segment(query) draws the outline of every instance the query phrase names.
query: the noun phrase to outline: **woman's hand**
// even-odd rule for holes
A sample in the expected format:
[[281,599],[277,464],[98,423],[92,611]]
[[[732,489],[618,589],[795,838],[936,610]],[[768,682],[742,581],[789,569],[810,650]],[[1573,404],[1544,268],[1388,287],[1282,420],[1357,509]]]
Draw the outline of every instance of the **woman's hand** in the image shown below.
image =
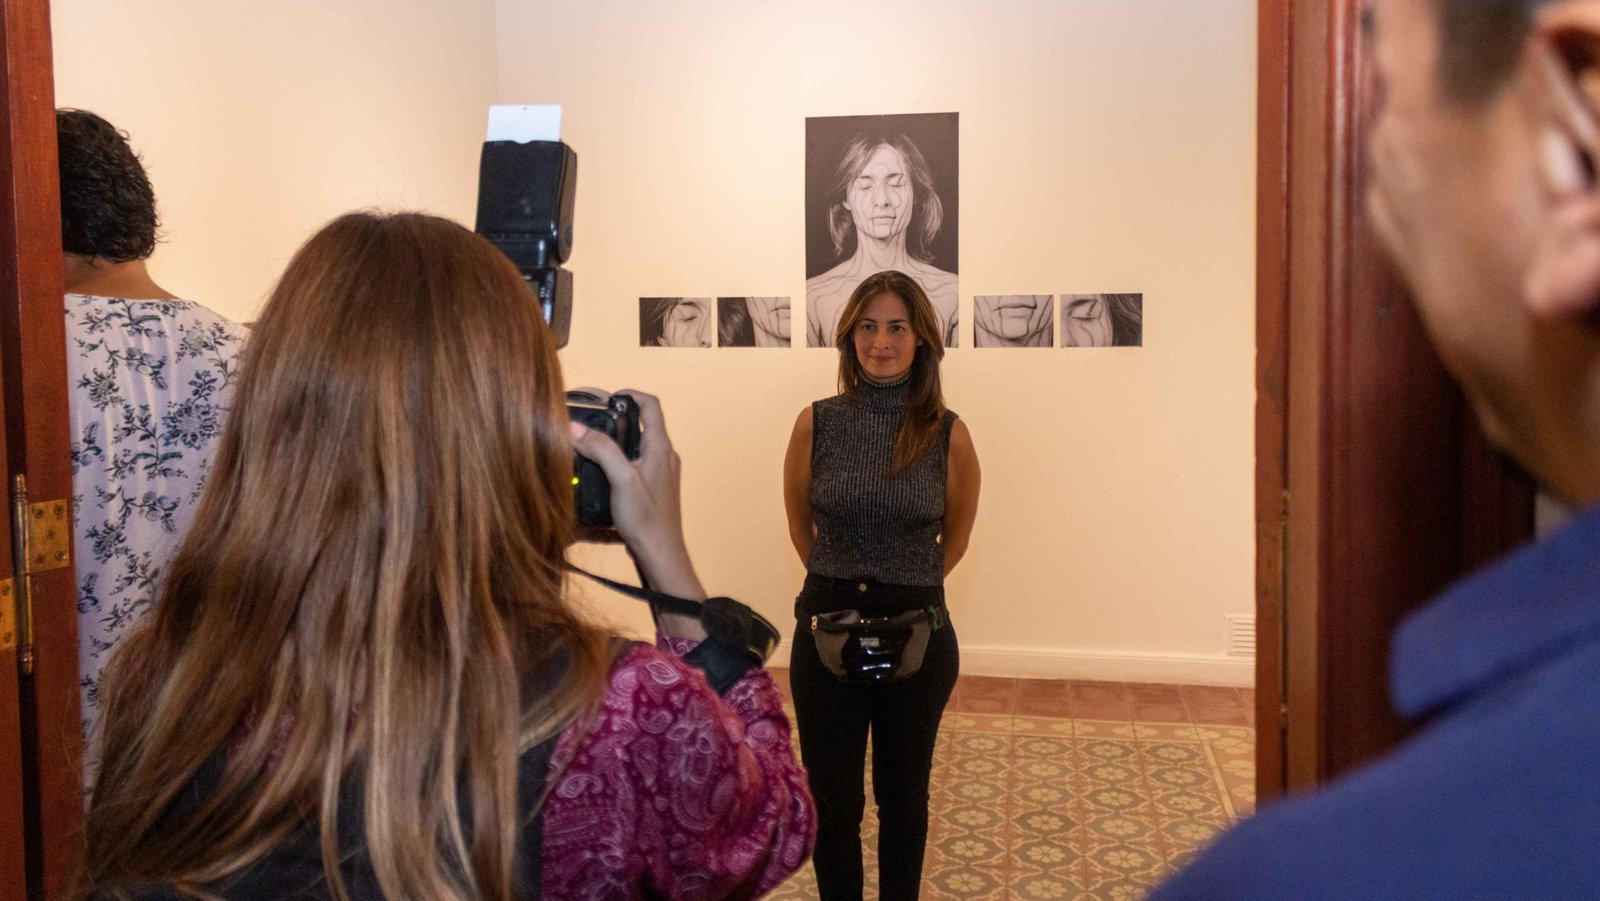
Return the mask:
[[[671,444],[658,398],[640,391],[627,390],[616,393],[629,395],[639,405],[643,427],[639,460],[629,460],[611,437],[576,423],[570,425],[575,451],[600,466],[610,483],[612,517],[618,532],[634,558],[651,589],[692,600],[704,600],[706,595],[689,558],[682,530],[680,499],[681,460]],[[704,638],[699,622],[665,614],[657,618],[664,633],[681,637]]]

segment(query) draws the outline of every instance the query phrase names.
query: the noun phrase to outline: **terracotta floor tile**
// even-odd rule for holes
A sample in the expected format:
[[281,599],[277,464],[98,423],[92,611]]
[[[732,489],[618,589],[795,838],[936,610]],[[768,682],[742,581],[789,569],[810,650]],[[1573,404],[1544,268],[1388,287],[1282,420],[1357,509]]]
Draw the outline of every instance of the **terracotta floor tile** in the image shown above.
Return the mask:
[[1128,688],[1131,699],[1137,704],[1179,705],[1183,703],[1181,690],[1177,686],[1171,685],[1141,684],[1130,684]]
[[1009,714],[1014,712],[1015,698],[1007,697],[992,697],[974,696],[964,693],[956,699],[955,704],[956,710],[963,713],[984,714]]
[[1019,681],[1018,696],[1025,698],[1060,698],[1064,699],[1070,697],[1072,683],[1068,680],[1050,680],[1028,679]]
[[1019,679],[972,676],[963,676],[958,679],[959,694],[964,697],[1008,698],[1017,695]]
[[1190,707],[1225,708],[1242,708],[1244,705],[1236,689],[1229,687],[1203,686],[1182,686],[1181,691],[1185,701]]
[[1141,721],[1179,723],[1186,723],[1190,721],[1187,707],[1181,703],[1171,704],[1145,704],[1135,701],[1134,706],[1134,720]]
[[1074,704],[1068,697],[1034,697],[1022,696],[1016,700],[1015,714],[1019,716],[1063,718],[1073,717]]
[[1073,715],[1075,719],[1118,720],[1133,721],[1133,707],[1130,702],[1123,700],[1112,700],[1099,701],[1073,698]]
[[1083,681],[1073,681],[1072,686],[1072,696],[1075,701],[1081,701],[1103,703],[1109,702],[1126,703],[1130,697],[1127,685],[1122,683]]
[[1191,705],[1189,710],[1192,721],[1199,724],[1238,726],[1250,726],[1253,721],[1253,712],[1240,707],[1199,707]]

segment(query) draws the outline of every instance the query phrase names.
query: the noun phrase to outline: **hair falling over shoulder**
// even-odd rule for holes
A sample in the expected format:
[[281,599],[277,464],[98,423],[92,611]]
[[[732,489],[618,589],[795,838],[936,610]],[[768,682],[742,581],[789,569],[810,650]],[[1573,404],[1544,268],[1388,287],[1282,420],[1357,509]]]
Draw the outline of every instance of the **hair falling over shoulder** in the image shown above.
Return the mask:
[[858,285],[845,304],[835,336],[835,343],[840,353],[838,381],[840,394],[850,395],[862,390],[862,368],[856,353],[853,334],[871,301],[884,293],[898,297],[906,305],[912,331],[918,342],[909,375],[909,388],[904,417],[895,441],[891,474],[905,471],[939,440],[941,421],[947,409],[942,396],[940,363],[945,353],[936,314],[924,289],[911,276],[889,269],[869,276]]
[[[83,892],[154,882],[196,886],[227,876],[268,851],[308,816],[320,822],[324,863],[335,897],[345,896],[334,858],[340,784],[358,778],[371,861],[385,895],[398,898],[510,898],[518,826],[516,781],[518,752],[556,733],[600,698],[609,664],[608,636],[583,621],[565,601],[564,560],[574,524],[567,417],[554,343],[520,274],[491,245],[456,224],[426,215],[355,213],[329,223],[294,256],[253,331],[209,485],[150,620],[119,649],[108,672],[104,753],[88,816]],[[216,754],[227,759],[218,787],[198,803],[177,811],[170,804]]]

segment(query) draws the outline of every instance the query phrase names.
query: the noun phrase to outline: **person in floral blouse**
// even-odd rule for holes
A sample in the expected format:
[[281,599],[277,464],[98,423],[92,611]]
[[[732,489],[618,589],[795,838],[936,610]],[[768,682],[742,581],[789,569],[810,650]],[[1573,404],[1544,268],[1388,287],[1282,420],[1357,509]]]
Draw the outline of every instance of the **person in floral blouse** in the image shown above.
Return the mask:
[[100,684],[105,662],[122,637],[145,619],[174,549],[191,521],[225,416],[246,329],[197,303],[179,299],[152,280],[146,264],[156,246],[158,219],[151,183],[123,133],[92,112],[64,109],[57,113],[72,451],[81,698],[86,744],[86,785],[99,758]]

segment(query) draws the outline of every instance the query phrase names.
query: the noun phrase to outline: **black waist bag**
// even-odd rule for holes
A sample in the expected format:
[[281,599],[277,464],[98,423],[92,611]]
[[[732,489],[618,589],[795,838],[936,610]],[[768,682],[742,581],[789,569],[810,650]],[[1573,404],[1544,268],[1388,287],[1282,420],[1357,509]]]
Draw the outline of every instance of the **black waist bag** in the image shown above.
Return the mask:
[[943,607],[930,606],[925,608],[884,617],[863,617],[858,610],[842,610],[812,615],[809,621],[810,631],[821,662],[839,681],[855,684],[870,684],[900,681],[911,678],[919,671],[932,633],[947,624]]

